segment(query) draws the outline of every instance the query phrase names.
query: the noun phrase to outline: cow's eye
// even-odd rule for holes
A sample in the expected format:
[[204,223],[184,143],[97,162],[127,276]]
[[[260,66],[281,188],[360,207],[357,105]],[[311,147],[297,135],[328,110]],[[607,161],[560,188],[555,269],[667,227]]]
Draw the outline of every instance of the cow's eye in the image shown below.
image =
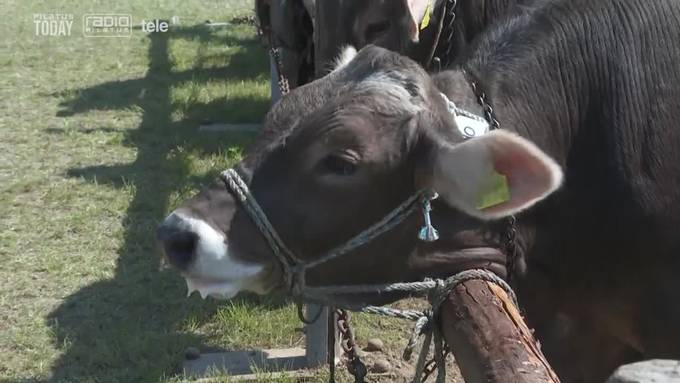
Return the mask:
[[342,154],[329,154],[323,161],[323,166],[327,171],[337,175],[347,176],[355,173],[358,167],[357,163],[356,158],[348,155]]
[[365,34],[365,39],[369,42],[373,42],[379,37],[386,33],[389,29],[391,24],[389,20],[384,20],[386,21],[377,22],[369,24],[366,29]]

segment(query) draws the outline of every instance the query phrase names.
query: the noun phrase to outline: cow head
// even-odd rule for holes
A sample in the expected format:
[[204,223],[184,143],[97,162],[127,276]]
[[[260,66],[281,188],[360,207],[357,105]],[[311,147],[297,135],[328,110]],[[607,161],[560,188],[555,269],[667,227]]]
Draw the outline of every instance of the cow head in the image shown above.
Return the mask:
[[[319,76],[331,71],[333,59],[339,54],[341,47],[348,44],[359,48],[371,44],[380,46],[410,56],[424,64],[429,58],[428,52],[434,48],[438,28],[436,19],[438,15],[433,8],[441,6],[442,1],[422,0],[378,0],[374,1],[354,0],[319,2],[317,5],[315,39],[317,45],[315,54],[316,70]],[[432,20],[431,26],[427,23],[428,29],[421,31],[426,25],[422,21],[427,18]],[[424,33],[423,49],[416,49]]]
[[[328,76],[295,90],[281,100],[268,114],[263,132],[241,165],[253,194],[284,241],[300,258],[311,260],[370,226],[419,189],[433,189],[442,197],[435,206],[435,222],[442,234],[441,244],[423,244],[416,237],[423,218],[416,213],[397,227],[351,253],[311,270],[306,278],[310,285],[381,282],[423,278],[412,271],[417,258],[444,246],[452,258],[470,256],[469,249],[493,248],[495,243],[484,234],[488,222],[526,209],[556,189],[562,177],[559,167],[532,143],[511,133],[498,131],[466,141],[458,131],[441,95],[426,72],[410,59],[370,45]],[[206,294],[229,297],[241,290],[267,292],[279,285],[282,279],[281,270],[268,246],[248,216],[235,204],[226,188],[218,182],[181,206],[169,216],[159,230],[169,261],[181,269],[190,286]],[[502,179],[508,195],[490,206],[479,207],[480,198],[491,192],[497,179]],[[492,255],[488,262],[505,262]]]

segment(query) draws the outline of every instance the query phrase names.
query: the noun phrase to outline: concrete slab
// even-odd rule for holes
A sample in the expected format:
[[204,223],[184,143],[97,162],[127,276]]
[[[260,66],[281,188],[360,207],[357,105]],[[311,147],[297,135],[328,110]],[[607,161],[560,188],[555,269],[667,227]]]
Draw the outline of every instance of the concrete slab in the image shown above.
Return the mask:
[[615,373],[606,383],[680,383],[680,361],[672,360],[650,360],[648,361],[640,362],[622,366]]
[[[252,374],[233,376],[229,376],[229,382],[261,382],[265,377],[265,381],[274,380],[281,378],[287,378],[285,381],[290,378],[293,378],[295,382],[305,382],[310,381],[317,376],[312,370],[301,370],[297,371],[291,371],[268,373],[265,375]],[[224,379],[219,377],[209,377],[192,380],[193,383],[219,383],[224,382]]]
[[303,370],[308,366],[304,348],[291,348],[287,349],[271,349],[247,351],[237,351],[221,353],[212,353],[202,354],[196,360],[184,360],[184,372],[187,377],[198,378],[208,376],[217,372],[228,374],[232,377],[246,379],[250,376],[254,378],[257,372],[275,372]]
[[221,123],[216,122],[214,123],[201,124],[198,129],[199,132],[206,133],[234,132],[238,132],[240,133],[245,132],[247,133],[260,131],[262,127],[262,124],[256,123],[233,124]]

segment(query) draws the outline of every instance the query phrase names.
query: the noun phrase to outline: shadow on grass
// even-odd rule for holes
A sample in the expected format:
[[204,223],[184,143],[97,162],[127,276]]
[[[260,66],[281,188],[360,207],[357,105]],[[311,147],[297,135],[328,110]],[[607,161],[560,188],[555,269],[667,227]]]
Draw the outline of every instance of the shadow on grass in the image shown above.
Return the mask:
[[[149,70],[144,78],[122,81],[107,82],[74,92],[75,98],[62,104],[61,117],[97,109],[118,110],[141,108],[144,117],[138,128],[127,133],[124,143],[138,149],[135,162],[121,166],[97,166],[69,170],[68,176],[79,177],[116,187],[133,185],[135,193],[124,218],[124,236],[113,278],[86,286],[68,297],[47,317],[57,346],[64,353],[52,367],[53,381],[122,382],[157,381],[178,372],[185,347],[203,345],[202,337],[181,331],[188,318],[200,322],[211,316],[217,308],[217,302],[185,298],[186,289],[183,282],[175,273],[159,273],[153,236],[155,228],[167,211],[171,192],[195,185],[205,184],[211,176],[199,177],[190,175],[190,160],[180,156],[169,156],[170,152],[179,145],[197,150],[202,153],[219,151],[222,147],[243,145],[251,139],[246,135],[197,138],[196,125],[192,119],[200,117],[222,120],[232,117],[239,119],[259,119],[268,108],[268,100],[253,98],[222,99],[189,111],[191,119],[178,122],[172,122],[171,88],[187,81],[202,83],[209,81],[223,81],[228,78],[251,79],[267,71],[267,62],[263,51],[254,40],[219,41],[223,43],[240,44],[244,48],[232,56],[231,64],[224,68],[196,69],[173,72],[168,49],[170,38],[197,39],[206,44],[214,36],[201,26],[150,35]],[[260,305],[259,299],[245,299],[248,304]],[[242,114],[230,112],[245,110]]]

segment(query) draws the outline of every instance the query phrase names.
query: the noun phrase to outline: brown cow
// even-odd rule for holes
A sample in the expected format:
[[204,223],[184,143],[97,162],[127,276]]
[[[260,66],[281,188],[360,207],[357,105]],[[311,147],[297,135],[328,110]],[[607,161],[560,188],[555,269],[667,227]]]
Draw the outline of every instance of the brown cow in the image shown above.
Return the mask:
[[[281,73],[287,80],[291,88],[312,81],[314,77],[314,60],[313,29],[314,1],[306,0],[255,0],[255,11],[266,46],[278,48],[280,57]],[[278,69],[272,59],[271,68],[274,82],[278,74]],[[278,99],[277,90],[273,81],[272,95],[274,100]]]
[[451,27],[442,24],[447,21],[445,14],[450,11],[454,4],[449,0],[340,0],[336,1],[319,1],[317,7],[315,37],[315,61],[317,76],[326,74],[333,67],[334,58],[338,56],[343,46],[350,45],[358,49],[369,44],[374,44],[407,55],[426,68],[433,68],[432,60],[433,56],[439,56],[444,66],[452,62],[466,52],[468,46],[484,29],[512,11],[516,4],[529,3],[529,0],[458,0],[454,7],[455,18]]
[[[432,219],[442,238],[431,244],[417,240],[422,217],[415,215],[367,245],[309,272],[310,285],[417,280],[427,276],[446,276],[463,269],[484,267],[506,277],[506,261],[501,242],[508,228],[492,219],[523,210],[517,217],[518,260],[510,270],[520,301],[552,364],[565,382],[602,382],[619,364],[647,358],[680,359],[680,256],[680,128],[680,71],[680,48],[667,42],[680,41],[680,0],[554,0],[539,3],[483,35],[463,66],[431,77],[411,59],[373,46],[363,49],[342,68],[291,93],[269,112],[264,130],[238,169],[285,243],[302,259],[310,260],[368,227],[420,188],[432,188],[443,197],[435,201]],[[171,214],[158,231],[169,260],[180,269],[192,290],[227,298],[243,290],[267,292],[281,286],[281,269],[255,226],[237,205],[220,180]],[[481,91],[491,103],[503,130],[465,141],[440,92],[464,108],[478,111],[477,101]],[[479,209],[478,201],[498,174],[505,176],[509,196],[489,208]],[[560,167],[564,173],[564,187],[539,203],[560,182]]]
[[454,7],[455,17],[451,26],[444,25],[446,12],[453,6],[450,0],[335,0],[331,1],[295,0],[255,0],[255,9],[267,43],[279,48],[281,52],[282,73],[292,89],[306,83],[317,77],[327,74],[333,66],[343,47],[349,45],[358,49],[369,44],[377,45],[409,56],[427,68],[432,67],[432,58],[437,54],[445,65],[463,54],[473,39],[489,25],[509,13],[515,5],[529,2],[529,0],[458,0]]

